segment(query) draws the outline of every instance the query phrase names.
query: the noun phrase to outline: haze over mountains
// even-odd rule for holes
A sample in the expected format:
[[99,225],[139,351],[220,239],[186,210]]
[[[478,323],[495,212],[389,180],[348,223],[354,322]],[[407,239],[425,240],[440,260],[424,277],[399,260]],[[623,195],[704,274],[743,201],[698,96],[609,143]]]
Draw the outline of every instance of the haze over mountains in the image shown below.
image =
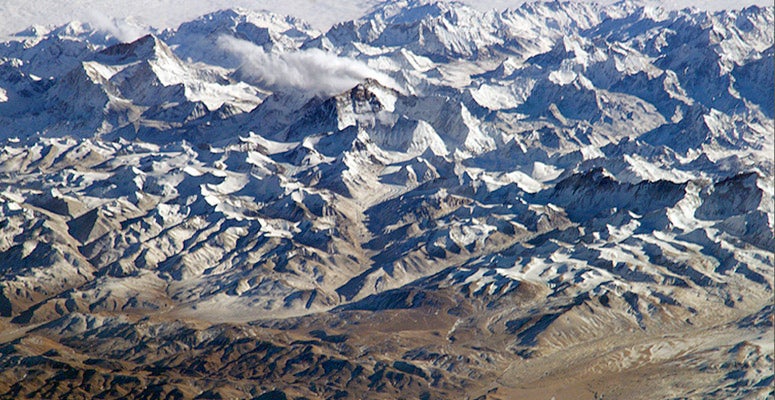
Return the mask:
[[714,13],[695,10],[668,11],[627,1],[605,6],[586,3],[529,3],[505,12],[482,12],[459,3],[399,0],[382,3],[367,15],[320,32],[296,18],[242,9],[222,10],[128,43],[77,21],[52,30],[33,28],[0,45],[0,273],[0,397],[267,398],[766,398],[773,395],[773,251],[775,247],[773,7],[755,7]]
[[[154,30],[177,26],[201,15],[228,8],[262,9],[283,15],[294,15],[307,21],[316,29],[325,31],[337,23],[358,18],[380,3],[376,0],[286,0],[282,2],[269,2],[258,0],[187,0],[185,8],[173,0],[102,0],[98,2],[87,0],[75,0],[65,3],[55,0],[38,0],[33,3],[23,0],[6,0],[0,4],[0,15],[2,19],[0,26],[0,35],[3,39],[32,25],[61,25],[74,20],[87,22],[101,29],[110,31],[115,36],[124,41],[130,41],[140,36],[140,32],[149,33]],[[677,1],[645,0],[641,3],[673,10],[692,7],[710,11],[747,7],[752,5],[767,6],[771,3],[765,0],[683,0]],[[519,7],[525,0],[464,0],[461,2],[482,11]],[[601,0],[599,4],[611,4],[616,0]],[[574,0],[590,2],[590,0]]]

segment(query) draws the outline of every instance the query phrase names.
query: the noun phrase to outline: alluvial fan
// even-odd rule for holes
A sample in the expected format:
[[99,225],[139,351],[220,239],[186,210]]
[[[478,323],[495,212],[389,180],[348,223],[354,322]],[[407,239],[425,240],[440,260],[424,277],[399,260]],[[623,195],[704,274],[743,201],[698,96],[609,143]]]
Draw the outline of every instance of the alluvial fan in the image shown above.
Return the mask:
[[30,29],[0,48],[0,398],[83,398],[434,399],[769,398],[773,397],[773,313],[775,197],[774,9],[757,7],[712,13],[693,9],[671,11],[627,1],[606,6],[574,2],[529,3],[501,12],[482,12],[454,2],[396,0],[383,3],[358,20],[339,23],[323,34],[296,18],[240,9],[220,11],[125,44],[80,22],[49,30]]

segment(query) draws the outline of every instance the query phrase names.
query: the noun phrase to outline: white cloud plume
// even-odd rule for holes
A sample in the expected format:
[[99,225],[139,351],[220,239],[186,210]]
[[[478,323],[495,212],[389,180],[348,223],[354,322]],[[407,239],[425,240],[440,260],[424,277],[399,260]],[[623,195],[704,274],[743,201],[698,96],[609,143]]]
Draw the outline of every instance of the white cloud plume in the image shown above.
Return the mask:
[[354,59],[341,57],[318,49],[312,49],[278,54],[267,53],[260,47],[250,42],[223,35],[218,43],[221,48],[239,58],[242,62],[241,70],[243,74],[259,83],[275,89],[285,89],[292,88],[320,95],[332,95],[349,89],[368,78],[374,79],[387,86],[400,90],[399,85],[391,78],[385,74],[375,70],[364,63]]

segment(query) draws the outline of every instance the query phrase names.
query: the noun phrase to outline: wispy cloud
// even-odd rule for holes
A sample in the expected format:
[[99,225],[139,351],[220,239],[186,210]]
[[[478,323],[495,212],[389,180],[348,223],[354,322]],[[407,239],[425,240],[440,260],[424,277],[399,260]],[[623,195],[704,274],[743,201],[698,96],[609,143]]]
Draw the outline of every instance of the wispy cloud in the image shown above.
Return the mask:
[[372,78],[389,87],[399,89],[399,85],[391,78],[385,74],[375,70],[364,63],[354,59],[341,57],[318,49],[312,49],[278,54],[267,53],[260,47],[252,43],[229,36],[221,36],[218,42],[220,47],[239,58],[242,62],[241,70],[243,74],[256,82],[274,89],[285,89],[292,88],[320,95],[332,95],[351,88],[368,78]]
[[89,23],[95,29],[106,32],[122,42],[130,42],[148,33],[149,30],[133,24],[128,21],[111,17],[96,10],[86,10],[85,21]]

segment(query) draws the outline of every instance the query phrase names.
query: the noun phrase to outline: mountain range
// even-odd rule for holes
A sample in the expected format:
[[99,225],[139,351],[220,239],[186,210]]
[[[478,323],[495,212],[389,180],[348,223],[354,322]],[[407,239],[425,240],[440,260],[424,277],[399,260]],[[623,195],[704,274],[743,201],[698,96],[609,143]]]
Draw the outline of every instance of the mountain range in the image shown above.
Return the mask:
[[773,271],[775,240],[774,8],[754,7],[712,13],[695,9],[668,11],[628,0],[609,5],[571,2],[533,2],[500,12],[482,12],[459,3],[421,0],[390,0],[360,18],[320,32],[297,18],[244,9],[223,10],[125,43],[84,23],[24,30],[0,47],[0,398],[257,398],[262,399],[763,398],[773,397]]

